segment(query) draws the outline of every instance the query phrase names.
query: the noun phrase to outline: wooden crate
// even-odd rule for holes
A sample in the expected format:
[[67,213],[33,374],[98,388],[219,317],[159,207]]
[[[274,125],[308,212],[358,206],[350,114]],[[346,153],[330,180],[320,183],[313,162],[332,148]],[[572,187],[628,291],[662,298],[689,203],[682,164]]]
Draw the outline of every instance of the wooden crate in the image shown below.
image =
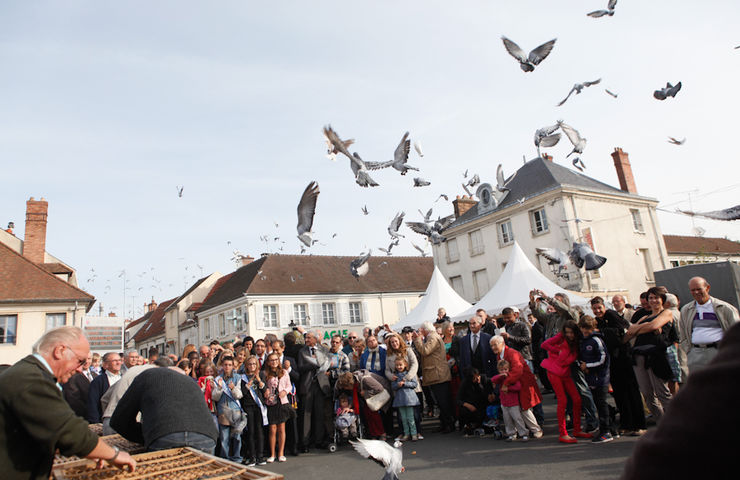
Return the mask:
[[94,424],[89,424],[89,429],[95,433],[99,436],[103,436],[103,427],[102,423],[98,423]]
[[[100,438],[111,446],[117,446],[120,450],[132,454],[136,454],[144,452],[145,448],[143,445],[129,441],[120,435],[116,434],[114,435],[104,436]],[[75,461],[79,461],[80,457],[74,456],[66,457],[58,453],[54,456],[54,466],[69,463]]]
[[282,480],[284,476],[263,470],[249,467],[207,454],[189,447],[185,447],[133,455],[137,462],[137,469],[132,474],[111,466],[95,471],[95,462],[90,460],[81,460],[54,466],[51,477],[56,480],[143,480],[148,479],[175,480],[222,480],[226,479],[249,480]]

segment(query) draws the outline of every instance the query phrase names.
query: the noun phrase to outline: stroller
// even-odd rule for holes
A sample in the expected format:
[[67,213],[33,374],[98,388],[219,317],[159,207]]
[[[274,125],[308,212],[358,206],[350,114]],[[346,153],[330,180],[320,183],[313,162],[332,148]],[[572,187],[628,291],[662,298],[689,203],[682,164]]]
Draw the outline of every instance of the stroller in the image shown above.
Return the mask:
[[[335,453],[339,444],[347,444],[350,439],[359,438],[363,438],[363,429],[360,414],[359,389],[356,382],[351,391],[338,388],[337,384],[333,390],[332,409],[333,416],[332,423],[332,437],[328,447],[329,453]],[[346,396],[349,402],[349,407],[354,410],[354,419],[348,418],[344,415],[336,415],[340,406],[340,396]],[[348,435],[344,436],[342,432],[344,429]]]

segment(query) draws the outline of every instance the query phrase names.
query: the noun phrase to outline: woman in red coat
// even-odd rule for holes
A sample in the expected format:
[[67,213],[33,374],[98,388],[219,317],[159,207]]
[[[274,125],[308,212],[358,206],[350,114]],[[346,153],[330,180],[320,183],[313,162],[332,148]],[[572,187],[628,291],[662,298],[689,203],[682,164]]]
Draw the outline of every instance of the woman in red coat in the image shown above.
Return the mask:
[[[545,369],[557,398],[557,414],[560,439],[561,443],[577,443],[576,437],[583,438],[588,438],[592,435],[581,431],[581,399],[571,376],[570,367],[577,360],[579,349],[579,337],[580,333],[576,323],[571,320],[564,324],[562,332],[542,343],[541,348],[548,352],[548,357],[541,362],[541,366]],[[567,431],[565,418],[568,395],[573,403],[573,419],[574,433],[571,437]]]

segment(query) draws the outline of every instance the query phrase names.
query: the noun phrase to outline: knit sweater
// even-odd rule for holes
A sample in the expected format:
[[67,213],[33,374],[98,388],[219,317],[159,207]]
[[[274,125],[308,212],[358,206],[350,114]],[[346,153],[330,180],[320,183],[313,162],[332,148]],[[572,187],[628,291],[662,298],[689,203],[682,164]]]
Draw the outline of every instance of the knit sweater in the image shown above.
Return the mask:
[[[152,442],[165,435],[178,432],[196,432],[217,440],[218,434],[213,419],[203,399],[203,394],[191,378],[168,368],[154,368],[141,373],[134,381],[121,399],[111,418],[111,427],[130,441],[141,443],[148,447]],[[139,411],[142,416],[140,424],[136,422],[136,416]]]

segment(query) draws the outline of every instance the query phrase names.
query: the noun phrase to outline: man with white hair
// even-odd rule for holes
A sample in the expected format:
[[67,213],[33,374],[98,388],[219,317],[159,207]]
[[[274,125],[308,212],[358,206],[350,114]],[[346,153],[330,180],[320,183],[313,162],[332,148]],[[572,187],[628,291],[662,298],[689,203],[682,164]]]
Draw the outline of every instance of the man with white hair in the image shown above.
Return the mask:
[[491,336],[481,330],[482,326],[482,319],[476,315],[469,319],[469,333],[460,339],[459,344],[459,362],[460,372],[465,376],[468,370],[474,368],[483,373],[489,378],[493,377],[496,373],[496,363],[494,355],[490,348],[490,342]]
[[123,360],[123,364],[121,367],[121,375],[125,374],[128,370],[130,368],[138,365],[139,357],[139,353],[135,350],[131,350],[124,353]]
[[496,335],[491,338],[490,343],[491,348],[496,357],[496,361],[501,360],[506,360],[510,365],[510,371],[501,388],[504,392],[511,385],[520,382],[521,388],[519,394],[519,404],[521,411],[521,415],[527,428],[535,439],[542,437],[542,429],[538,424],[532,409],[541,402],[540,392],[535,378],[521,354],[513,348],[507,347],[503,337],[499,335]]
[[454,418],[450,387],[451,374],[446,359],[445,345],[432,322],[425,322],[420,329],[420,335],[414,334],[413,344],[422,359],[422,382],[424,387],[430,387],[440,409],[440,432],[447,433],[454,431]]
[[131,470],[135,469],[136,463],[129,454],[107,444],[88,428],[87,422],[76,415],[64,399],[60,383],[66,383],[72,375],[81,371],[88,358],[89,344],[81,329],[68,325],[47,331],[33,347],[34,353],[24,358],[0,375],[0,463],[3,479],[32,479],[45,480],[49,478],[55,453],[58,448],[62,455],[102,459],[118,466],[129,466]]
[[314,329],[305,334],[305,346],[299,351],[297,362],[300,375],[298,390],[301,400],[303,423],[303,452],[308,453],[312,435],[317,447],[322,448],[326,443],[326,437],[324,416],[325,404],[329,394],[329,381],[325,373],[327,369],[329,360],[327,350],[319,343],[320,333]]
[[631,320],[634,310],[626,307],[626,300],[624,296],[620,294],[617,294],[612,297],[612,303],[613,309],[616,313],[629,322]]

